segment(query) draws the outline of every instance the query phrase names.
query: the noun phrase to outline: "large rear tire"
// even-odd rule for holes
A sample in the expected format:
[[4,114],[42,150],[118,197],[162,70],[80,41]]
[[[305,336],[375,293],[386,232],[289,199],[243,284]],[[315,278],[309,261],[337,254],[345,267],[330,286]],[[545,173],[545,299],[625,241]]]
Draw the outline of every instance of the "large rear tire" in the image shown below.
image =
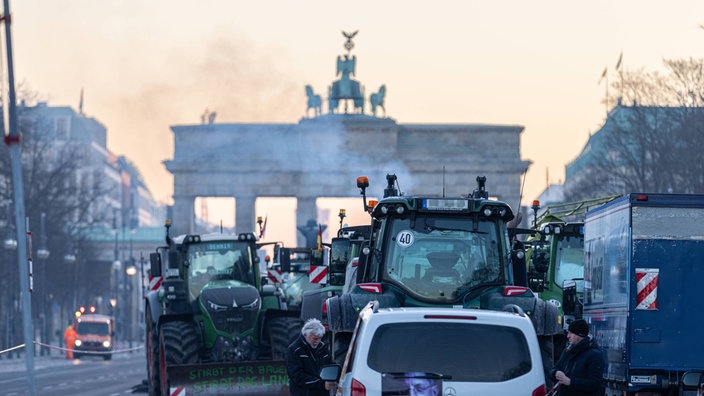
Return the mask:
[[554,384],[554,382],[550,374],[550,371],[554,365],[556,360],[554,356],[554,347],[553,343],[552,336],[539,336],[538,338],[539,344],[541,351],[542,360],[543,364],[546,386],[549,390]]
[[334,362],[340,365],[343,365],[351,340],[352,336],[352,332],[339,332],[335,333],[332,347],[333,357]]
[[269,331],[271,343],[272,359],[275,360],[280,360],[284,359],[288,346],[297,338],[301,331],[302,323],[300,319],[293,317],[274,317],[269,319]]
[[168,374],[167,367],[172,365],[193,364],[198,361],[198,348],[199,344],[198,335],[194,324],[190,322],[180,322],[169,322],[162,325],[159,330],[159,365],[160,387],[162,396],[170,396],[170,381]]
[[159,396],[161,392],[160,390],[159,365],[159,341],[149,306],[146,306],[146,315],[145,319],[146,329],[146,352],[147,356],[148,394],[150,396]]

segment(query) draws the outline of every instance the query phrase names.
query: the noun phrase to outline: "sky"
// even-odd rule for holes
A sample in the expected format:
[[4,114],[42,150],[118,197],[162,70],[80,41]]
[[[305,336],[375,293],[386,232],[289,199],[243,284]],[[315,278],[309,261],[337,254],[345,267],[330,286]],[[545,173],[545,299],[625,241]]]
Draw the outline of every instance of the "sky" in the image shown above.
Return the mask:
[[[135,162],[156,199],[170,204],[174,181],[161,162],[173,157],[172,125],[198,124],[205,110],[217,112],[217,122],[296,123],[306,114],[305,85],[322,94],[335,78],[336,57],[345,53],[342,31],[355,32],[353,54],[357,56],[356,77],[370,94],[386,84],[385,113],[399,123],[438,123],[522,125],[521,158],[533,162],[526,176],[523,205],[538,196],[548,184],[563,181],[565,165],[577,156],[587,140],[603,123],[607,110],[603,102],[607,81],[614,82],[616,62],[622,53],[624,70],[662,70],[662,59],[704,57],[704,0],[592,0],[583,2],[506,0],[502,1],[449,0],[434,2],[410,0],[305,1],[169,0],[11,0],[15,81],[53,106],[77,106],[84,90],[84,112],[108,127],[108,149]],[[608,78],[598,82],[606,67]]]

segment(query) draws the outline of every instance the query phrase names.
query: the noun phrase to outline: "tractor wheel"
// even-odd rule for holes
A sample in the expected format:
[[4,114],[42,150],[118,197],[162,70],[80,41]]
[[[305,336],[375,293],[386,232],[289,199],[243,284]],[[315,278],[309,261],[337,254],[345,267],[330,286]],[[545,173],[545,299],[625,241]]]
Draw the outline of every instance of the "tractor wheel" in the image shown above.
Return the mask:
[[352,332],[339,332],[334,334],[334,340],[332,348],[333,358],[335,364],[343,365],[352,336]]
[[544,371],[546,386],[549,390],[554,384],[552,377],[551,379],[550,371],[554,365],[555,362],[554,357],[554,353],[552,336],[539,336],[538,339],[541,352],[542,359]]
[[288,347],[296,338],[300,333],[302,326],[301,320],[294,317],[274,317],[269,319],[269,331],[271,343],[272,357],[273,360],[280,360],[284,359]]
[[162,396],[170,396],[170,381],[168,377],[167,367],[172,365],[193,364],[198,361],[198,351],[199,341],[197,332],[194,324],[190,322],[168,322],[162,325],[159,330],[159,367],[160,387]]
[[159,359],[159,341],[158,336],[155,330],[151,314],[150,307],[146,305],[146,316],[145,320],[146,328],[146,334],[145,338],[146,344],[147,363],[148,385],[148,396],[160,396]]

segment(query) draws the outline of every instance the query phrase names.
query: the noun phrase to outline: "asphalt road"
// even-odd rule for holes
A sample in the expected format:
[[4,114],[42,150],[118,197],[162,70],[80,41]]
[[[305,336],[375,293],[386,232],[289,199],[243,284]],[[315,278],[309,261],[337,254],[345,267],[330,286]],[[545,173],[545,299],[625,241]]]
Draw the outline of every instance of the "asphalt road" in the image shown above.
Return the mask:
[[[34,385],[35,395],[112,396],[130,394],[146,394],[146,386],[142,385],[146,378],[146,363],[144,352],[137,352],[114,355],[112,360],[106,361],[99,357],[89,357],[73,360],[69,360],[61,356],[37,356],[34,360],[35,365],[34,374]],[[11,396],[29,395],[28,377],[26,363],[23,358],[7,359],[4,355],[0,360],[0,395]]]

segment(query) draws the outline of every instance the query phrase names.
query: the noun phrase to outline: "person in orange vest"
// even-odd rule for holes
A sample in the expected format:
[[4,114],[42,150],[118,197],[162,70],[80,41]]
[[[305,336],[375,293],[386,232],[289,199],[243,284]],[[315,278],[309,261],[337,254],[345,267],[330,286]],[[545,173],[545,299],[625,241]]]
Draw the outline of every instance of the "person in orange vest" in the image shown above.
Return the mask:
[[64,340],[66,347],[66,359],[74,359],[73,352],[74,344],[77,337],[77,334],[75,330],[75,324],[70,323],[70,324],[64,333]]

